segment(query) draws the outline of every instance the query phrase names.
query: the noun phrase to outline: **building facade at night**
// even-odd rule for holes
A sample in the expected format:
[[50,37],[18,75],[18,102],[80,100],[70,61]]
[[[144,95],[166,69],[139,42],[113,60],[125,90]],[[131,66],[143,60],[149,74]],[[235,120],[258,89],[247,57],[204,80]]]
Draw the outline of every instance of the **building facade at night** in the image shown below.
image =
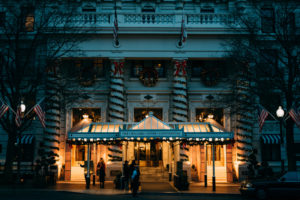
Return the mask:
[[[175,175],[177,170],[176,161],[183,161],[183,168],[190,181],[203,181],[206,173],[210,182],[212,175],[213,159],[215,160],[216,182],[231,182],[241,179],[247,175],[247,168],[245,162],[252,149],[257,149],[258,162],[267,161],[274,171],[279,172],[283,159],[287,163],[285,148],[280,143],[279,124],[275,121],[267,120],[260,134],[257,121],[238,118],[237,113],[233,112],[224,99],[231,94],[231,88],[226,81],[231,72],[224,69],[228,64],[224,42],[236,35],[227,23],[234,23],[232,12],[235,7],[245,8],[245,1],[220,0],[208,1],[197,0],[193,1],[178,1],[168,0],[160,1],[102,0],[84,1],[79,0],[72,2],[77,9],[72,22],[74,26],[87,31],[86,36],[77,49],[61,57],[58,73],[65,75],[59,80],[67,82],[67,90],[79,96],[67,101],[68,93],[60,94],[56,89],[57,79],[48,79],[48,85],[41,97],[51,94],[52,103],[54,107],[46,112],[46,129],[42,127],[37,117],[29,128],[15,144],[23,144],[23,165],[32,165],[38,157],[38,151],[41,147],[52,148],[57,154],[58,175],[67,181],[84,181],[84,168],[80,166],[87,160],[88,151],[93,162],[91,173],[96,173],[96,166],[102,157],[107,165],[107,178],[112,180],[122,169],[122,162],[137,160],[142,170],[142,174],[153,170],[153,178],[162,177],[169,173]],[[0,128],[0,164],[4,167],[7,145],[7,134]],[[115,43],[113,33],[116,15],[118,19],[118,44]],[[295,126],[295,143],[300,143],[300,131]],[[187,34],[186,41],[181,42],[184,29]],[[0,17],[4,15],[5,10],[0,10]]]

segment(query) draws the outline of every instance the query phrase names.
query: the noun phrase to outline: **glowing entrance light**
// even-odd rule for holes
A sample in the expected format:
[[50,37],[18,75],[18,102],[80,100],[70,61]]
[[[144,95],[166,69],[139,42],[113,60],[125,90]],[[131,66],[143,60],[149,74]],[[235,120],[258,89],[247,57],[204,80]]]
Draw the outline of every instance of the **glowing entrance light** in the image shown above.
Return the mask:
[[82,115],[83,119],[88,119],[89,117],[89,115],[85,113],[85,114]]

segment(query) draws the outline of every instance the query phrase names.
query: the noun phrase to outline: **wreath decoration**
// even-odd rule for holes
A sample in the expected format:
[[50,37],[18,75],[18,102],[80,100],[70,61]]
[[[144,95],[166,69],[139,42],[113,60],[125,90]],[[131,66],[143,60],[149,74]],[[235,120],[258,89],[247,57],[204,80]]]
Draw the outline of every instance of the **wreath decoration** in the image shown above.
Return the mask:
[[143,67],[143,69],[144,70],[140,71],[139,75],[139,79],[144,85],[148,87],[152,87],[155,86],[158,80],[158,73],[156,69],[152,66],[153,67]]

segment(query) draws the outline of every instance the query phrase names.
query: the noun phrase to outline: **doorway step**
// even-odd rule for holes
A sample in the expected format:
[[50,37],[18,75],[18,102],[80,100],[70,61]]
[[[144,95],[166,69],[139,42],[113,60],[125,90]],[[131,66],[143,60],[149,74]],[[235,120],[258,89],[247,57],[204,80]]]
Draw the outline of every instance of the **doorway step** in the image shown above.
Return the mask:
[[79,166],[74,167],[76,166],[72,167],[71,170],[71,181],[80,181],[84,182],[85,181],[84,174],[84,168]]
[[[226,169],[227,168],[223,167],[216,166],[215,169],[215,174],[216,182],[222,183],[226,183],[227,181]],[[212,182],[212,167],[208,166],[207,169],[207,178],[208,182]]]
[[168,182],[169,178],[168,172],[162,167],[140,167],[140,181],[143,182]]

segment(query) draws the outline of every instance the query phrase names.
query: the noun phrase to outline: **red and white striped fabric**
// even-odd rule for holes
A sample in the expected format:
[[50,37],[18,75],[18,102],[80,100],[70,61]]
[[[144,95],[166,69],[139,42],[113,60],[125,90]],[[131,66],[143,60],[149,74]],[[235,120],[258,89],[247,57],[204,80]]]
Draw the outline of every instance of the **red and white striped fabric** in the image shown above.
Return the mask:
[[0,108],[0,119],[9,109],[9,107],[5,104],[3,102]]
[[294,106],[290,109],[289,113],[290,117],[294,120],[295,124],[300,128],[300,110],[298,109]]
[[43,127],[45,128],[45,113],[41,107],[40,104],[38,104],[34,107],[34,111],[37,115]]
[[15,122],[18,128],[19,127],[21,126],[21,109],[22,108],[18,107],[15,118]]

